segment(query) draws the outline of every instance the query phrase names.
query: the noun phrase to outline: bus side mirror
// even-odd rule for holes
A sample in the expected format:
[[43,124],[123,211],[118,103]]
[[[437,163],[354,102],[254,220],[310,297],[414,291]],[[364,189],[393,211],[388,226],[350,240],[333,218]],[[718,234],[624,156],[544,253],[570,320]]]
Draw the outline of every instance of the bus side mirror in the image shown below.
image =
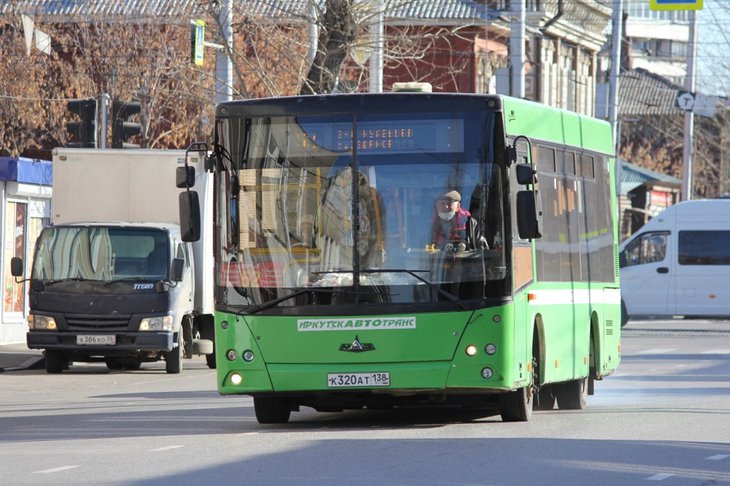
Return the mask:
[[180,227],[182,240],[188,242],[199,241],[201,234],[201,223],[200,219],[201,215],[198,194],[196,191],[184,191],[180,193],[179,202]]
[[174,258],[172,262],[171,273],[171,280],[175,282],[179,282],[183,280],[184,259],[180,258]]
[[538,207],[538,201],[536,198],[536,192],[529,190],[525,190],[517,192],[517,198],[516,202],[517,208],[517,215],[518,231],[520,239],[531,239],[542,237],[541,222],[541,212]]
[[627,266],[627,259],[626,255],[624,251],[621,251],[619,254],[619,268],[621,268]]
[[190,188],[194,187],[195,181],[195,168],[191,166],[182,166],[176,168],[176,187],[181,189]]
[[536,173],[534,169],[530,165],[524,164],[520,164],[516,166],[516,172],[517,182],[521,185],[526,185],[533,184],[537,182]]
[[15,277],[22,277],[24,272],[23,259],[20,257],[11,257],[11,275]]

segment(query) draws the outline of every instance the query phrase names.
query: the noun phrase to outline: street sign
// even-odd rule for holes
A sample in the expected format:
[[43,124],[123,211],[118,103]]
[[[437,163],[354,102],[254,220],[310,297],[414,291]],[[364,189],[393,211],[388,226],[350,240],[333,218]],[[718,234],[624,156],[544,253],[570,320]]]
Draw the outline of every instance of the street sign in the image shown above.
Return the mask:
[[650,9],[656,11],[679,10],[701,10],[703,7],[703,0],[650,0]]
[[191,62],[197,66],[203,65],[204,55],[204,42],[205,22],[199,18],[195,20],[191,20],[191,29],[190,33],[191,45]]

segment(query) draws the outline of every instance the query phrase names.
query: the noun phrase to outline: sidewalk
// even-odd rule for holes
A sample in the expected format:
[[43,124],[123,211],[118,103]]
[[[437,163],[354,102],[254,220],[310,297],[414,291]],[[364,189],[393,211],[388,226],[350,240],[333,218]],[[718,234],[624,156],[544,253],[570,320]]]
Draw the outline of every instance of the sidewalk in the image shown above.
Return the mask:
[[35,350],[28,349],[26,343],[20,343],[4,344],[0,343],[0,372],[20,371],[30,369],[43,369],[45,366],[42,350]]

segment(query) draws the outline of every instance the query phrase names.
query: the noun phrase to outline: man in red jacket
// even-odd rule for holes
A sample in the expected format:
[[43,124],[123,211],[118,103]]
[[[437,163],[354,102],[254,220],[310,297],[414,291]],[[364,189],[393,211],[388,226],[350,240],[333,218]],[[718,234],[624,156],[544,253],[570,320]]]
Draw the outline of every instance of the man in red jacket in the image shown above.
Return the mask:
[[476,223],[471,217],[470,212],[462,208],[460,203],[461,199],[460,193],[455,190],[451,190],[442,195],[436,202],[436,208],[437,214],[434,218],[433,223],[433,242],[436,248],[442,249],[446,247],[458,251],[460,250],[473,249],[474,227]]

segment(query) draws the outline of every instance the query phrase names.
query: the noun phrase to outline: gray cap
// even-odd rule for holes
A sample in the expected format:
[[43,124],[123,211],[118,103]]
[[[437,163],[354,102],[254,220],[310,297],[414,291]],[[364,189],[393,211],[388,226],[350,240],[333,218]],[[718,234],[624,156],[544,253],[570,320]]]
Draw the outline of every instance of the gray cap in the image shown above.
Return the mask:
[[446,193],[442,196],[442,199],[451,199],[451,200],[460,202],[461,198],[461,197],[460,193],[455,190],[453,190]]

